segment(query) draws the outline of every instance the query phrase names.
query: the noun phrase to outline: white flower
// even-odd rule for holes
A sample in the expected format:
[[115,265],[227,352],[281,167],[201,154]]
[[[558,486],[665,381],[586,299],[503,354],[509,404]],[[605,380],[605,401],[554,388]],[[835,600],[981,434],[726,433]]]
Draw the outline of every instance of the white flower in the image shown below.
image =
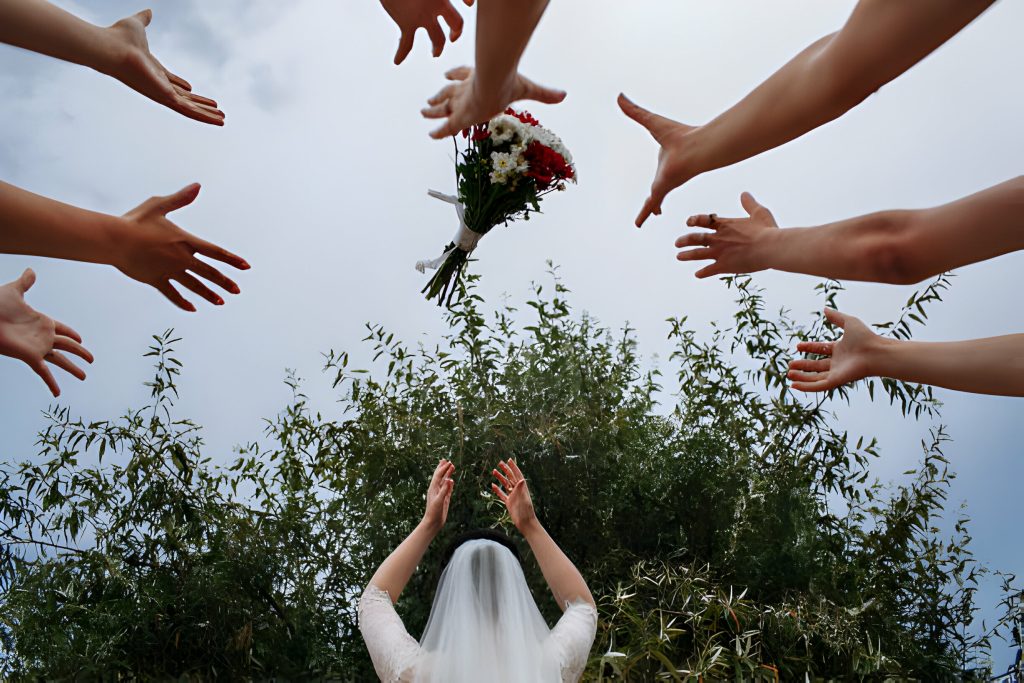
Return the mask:
[[523,125],[518,119],[504,114],[492,118],[488,125],[488,129],[491,134],[492,141],[495,145],[504,143],[515,138],[523,138]]
[[508,153],[496,152],[492,152],[491,155],[493,171],[497,173],[507,174],[515,172],[525,163],[521,156]]
[[508,179],[507,174],[498,172],[493,170],[490,174],[490,182],[493,184],[506,184]]

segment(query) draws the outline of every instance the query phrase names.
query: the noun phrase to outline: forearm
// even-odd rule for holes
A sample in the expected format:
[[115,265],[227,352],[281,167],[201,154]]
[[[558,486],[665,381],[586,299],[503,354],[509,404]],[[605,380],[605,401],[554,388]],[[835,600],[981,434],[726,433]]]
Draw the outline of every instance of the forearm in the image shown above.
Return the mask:
[[536,27],[548,4],[548,0],[519,0],[512,2],[505,0],[480,0],[477,12],[477,31],[475,49],[475,83],[484,102],[498,94],[517,72],[520,59]]
[[955,268],[989,259],[1024,248],[1024,175],[947,204],[929,209],[884,211],[816,227],[764,231],[754,245],[755,257],[763,267],[830,278],[902,284],[912,284]]
[[0,0],[0,41],[12,45],[67,61],[102,70],[113,57],[109,52],[109,42],[104,28],[91,24],[44,0]]
[[1024,396],[1024,333],[959,342],[918,342],[884,339],[869,356],[870,376],[878,376],[975,393],[1014,396]]
[[765,268],[835,279],[880,282],[904,284],[911,275],[908,270],[910,264],[903,259],[907,231],[914,219],[913,212],[901,211],[884,211],[814,227],[788,228],[764,232],[754,244],[756,259]]
[[559,607],[564,610],[567,603],[580,599],[595,605],[594,599],[584,579],[576,567],[549,535],[540,523],[535,518],[528,527],[520,530],[530,547],[539,564],[545,579]]
[[694,174],[730,165],[781,145],[841,116],[881,87],[903,73],[953,36],[991,5],[994,0],[904,0],[894,3],[889,0],[861,0],[842,29],[813,43],[734,106],[706,125],[691,132]]
[[0,181],[0,253],[32,255],[97,263],[111,263],[114,249],[127,239],[121,218],[79,208],[37,195]]
[[370,583],[381,589],[387,591],[393,602],[397,603],[398,599],[436,535],[438,530],[424,522],[420,522],[410,535],[395,549],[381,565],[371,579]]

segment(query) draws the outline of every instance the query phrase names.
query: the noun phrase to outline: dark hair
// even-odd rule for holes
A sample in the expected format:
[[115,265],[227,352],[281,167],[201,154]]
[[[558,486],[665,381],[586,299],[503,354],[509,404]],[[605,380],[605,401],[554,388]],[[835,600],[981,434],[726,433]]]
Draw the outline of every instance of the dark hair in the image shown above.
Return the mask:
[[518,548],[509,536],[499,530],[483,528],[465,532],[454,538],[443,553],[440,568],[442,573],[449,563],[456,549],[466,542],[474,540],[487,540],[495,542],[509,549],[521,564],[522,559]]

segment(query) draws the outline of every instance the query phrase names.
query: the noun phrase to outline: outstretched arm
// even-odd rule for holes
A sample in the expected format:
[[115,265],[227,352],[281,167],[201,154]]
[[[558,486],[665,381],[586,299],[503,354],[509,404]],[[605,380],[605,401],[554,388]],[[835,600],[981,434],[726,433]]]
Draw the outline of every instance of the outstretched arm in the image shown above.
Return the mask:
[[884,377],[975,393],[1015,396],[1024,396],[1024,334],[1019,334],[957,342],[919,342],[888,339],[875,334],[860,319],[825,308],[827,320],[845,331],[837,342],[800,342],[797,351],[825,357],[817,360],[791,360],[789,375],[794,389],[809,392],[829,390],[868,377]]
[[217,305],[224,304],[223,299],[197,279],[201,277],[234,294],[240,293],[238,286],[210,264],[197,258],[198,253],[240,269],[250,268],[245,260],[216,245],[188,233],[167,219],[167,214],[190,204],[198,197],[200,186],[193,183],[173,195],[152,198],[121,217],[89,211],[55,201],[0,182],[0,253],[23,254],[113,265],[131,278],[153,286],[179,307],[194,312],[195,306],[187,301],[172,284],[172,280]]
[[387,591],[393,603],[397,603],[398,599],[432,541],[445,523],[454,483],[452,476],[455,470],[454,466],[450,461],[442,459],[436,468],[428,488],[425,516],[408,537],[383,562],[372,577],[370,583],[380,589]]
[[714,262],[695,273],[700,278],[726,273],[746,273],[772,269],[830,278],[902,284],[915,283],[948,270],[1024,249],[1024,175],[951,203],[929,209],[885,211],[815,227],[779,229],[771,212],[747,193],[740,196],[747,218],[722,218],[708,213],[689,217],[687,226],[709,228],[712,232],[687,233],[676,240],[679,261],[710,260]]
[[594,598],[580,572],[550,536],[536,517],[526,481],[515,462],[510,460],[499,463],[500,471],[496,469],[492,472],[501,484],[492,484],[492,489],[506,506],[514,524],[527,541],[537,561],[559,607],[564,611],[568,603],[579,600],[595,605]]
[[433,138],[438,139],[453,135],[466,128],[487,121],[503,111],[514,101],[529,99],[551,104],[564,100],[565,92],[540,86],[518,74],[519,61],[547,5],[549,0],[520,0],[514,3],[503,0],[480,0],[477,11],[476,68],[461,67],[451,70],[445,75],[453,82],[428,100],[428,107],[420,112],[427,118],[446,119],[440,127],[430,133]]
[[104,28],[86,22],[44,0],[0,0],[0,41],[19,47],[92,68],[117,79],[143,95],[188,117],[204,123],[223,125],[224,116],[214,100],[192,93],[190,83],[166,69],[149,51],[146,29],[152,18],[152,11],[145,10]]
[[672,190],[704,172],[731,165],[788,142],[840,116],[924,58],[981,14],[995,0],[861,0],[842,29],[813,43],[733,107],[703,126],[689,126],[655,114],[620,96],[619,103],[625,113],[649,130],[661,147],[657,172],[650,193],[635,221],[640,227],[650,214],[660,214],[663,199]]

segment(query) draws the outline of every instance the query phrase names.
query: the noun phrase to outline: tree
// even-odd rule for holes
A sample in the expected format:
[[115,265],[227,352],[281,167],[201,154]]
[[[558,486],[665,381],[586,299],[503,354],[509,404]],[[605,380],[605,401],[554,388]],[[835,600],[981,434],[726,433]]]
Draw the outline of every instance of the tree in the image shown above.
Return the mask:
[[[340,397],[339,414],[326,416],[312,410],[297,378],[289,377],[294,399],[227,467],[204,455],[200,427],[172,412],[179,371],[171,332],[155,338],[151,404],[115,420],[85,424],[65,408],[54,410],[40,440],[40,460],[3,469],[0,512],[7,551],[2,608],[7,674],[12,677],[137,676],[337,678],[375,680],[355,622],[354,602],[374,570],[422,515],[424,481],[440,455],[455,461],[459,476],[447,527],[406,589],[398,608],[413,635],[423,630],[437,578],[437,561],[448,537],[468,528],[511,525],[487,487],[494,462],[513,454],[527,473],[541,519],[587,577],[599,602],[600,625],[587,680],[637,680],[742,677],[953,677],[980,664],[990,634],[970,628],[980,567],[970,554],[965,517],[948,540],[937,529],[950,478],[939,425],[910,480],[889,491],[868,478],[877,443],[848,436],[822,401],[806,405],[786,390],[785,363],[796,340],[821,336],[782,313],[772,321],[749,278],[731,278],[739,307],[732,323],[703,338],[682,319],[670,320],[672,388],[658,370],[643,370],[631,329],[613,333],[586,314],[573,315],[563,284],[555,277],[549,294],[536,285],[530,325],[510,305],[488,313],[471,280],[460,304],[448,313],[450,333],[434,346],[409,347],[380,326],[369,326],[366,340],[376,354],[371,370],[351,370],[347,352],[326,354],[325,369]],[[881,383],[894,410],[934,420],[939,407],[928,389],[889,381]],[[901,319],[885,328],[904,335],[946,284],[942,278],[911,300]],[[537,569],[525,554],[527,575],[549,621],[558,617]],[[821,294],[833,305],[839,286],[825,282]]]

